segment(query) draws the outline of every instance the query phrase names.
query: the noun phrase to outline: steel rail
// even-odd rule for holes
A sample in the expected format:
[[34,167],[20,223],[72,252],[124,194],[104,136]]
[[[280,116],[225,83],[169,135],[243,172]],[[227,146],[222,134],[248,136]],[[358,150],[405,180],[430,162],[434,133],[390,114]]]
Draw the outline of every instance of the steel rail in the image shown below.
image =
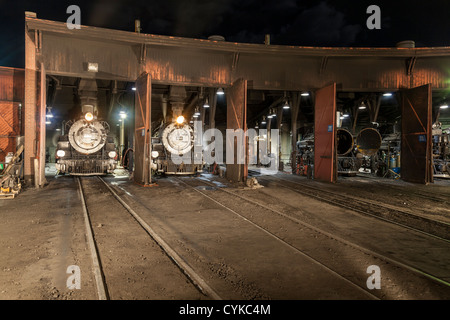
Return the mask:
[[206,296],[208,296],[216,300],[223,300],[219,294],[214,289],[210,287],[204,279],[189,265],[187,261],[180,256],[174,249],[155,232],[155,230],[148,225],[143,218],[138,215],[102,178],[98,177],[98,178],[108,189],[118,202],[120,202],[122,205],[148,234],[161,248],[165,253],[178,267],[189,279],[194,285],[198,289]]
[[[344,277],[335,271],[319,261],[287,242],[277,236],[266,229],[255,223],[238,213],[234,210],[216,200],[208,195],[185,182],[178,178],[172,178],[178,181],[204,196],[205,197],[215,203],[229,211],[263,232],[284,245],[292,249],[297,253],[305,257],[312,262],[317,265],[327,270],[331,273],[338,277],[365,294],[377,300],[380,299],[357,284]],[[226,191],[221,188],[218,189],[225,192]],[[218,187],[211,184],[211,186]]]
[[94,239],[91,222],[89,216],[82,185],[81,182],[80,177],[77,177],[77,179],[82,205],[84,219],[85,223],[87,239],[91,255],[93,265],[95,281],[99,300],[109,300],[109,296],[107,292],[106,286],[97,247]]
[[[434,234],[410,225],[405,224],[395,220],[386,218],[375,213],[375,211],[370,209],[364,210],[354,207],[356,206],[349,205],[350,201],[343,201],[346,200],[351,200],[361,204],[365,204],[379,209],[388,210],[390,214],[396,213],[405,217],[426,222],[429,224],[435,224],[438,228],[450,229],[450,224],[440,221],[434,220],[397,209],[390,208],[379,204],[368,202],[353,196],[340,194],[327,190],[327,193],[333,196],[333,199],[327,199],[326,197],[310,193],[304,190],[307,189],[324,193],[321,189],[279,177],[270,177],[272,178],[288,182],[302,186],[304,189],[302,190],[290,187],[265,177],[258,177],[261,179],[271,181],[281,186],[282,187],[307,196],[318,199],[318,200],[329,203],[332,205],[337,206],[356,212],[376,218],[392,224],[395,224],[404,228],[412,230],[448,243],[450,243],[450,239],[445,238],[442,236]],[[339,203],[337,198],[346,203]]]
[[[271,208],[259,202],[244,196],[235,193],[222,188],[217,189],[221,191],[235,196],[259,206],[265,209],[273,212],[305,227],[309,228],[330,238],[343,243],[365,253],[381,259],[405,269],[409,270],[413,272],[424,276],[435,281],[450,287],[450,283],[442,279],[417,268],[396,260],[395,260],[384,255],[366,248],[337,236],[317,227],[281,212],[281,211]],[[211,186],[218,187],[214,185],[207,183]],[[440,240],[446,240],[444,239],[439,239]]]

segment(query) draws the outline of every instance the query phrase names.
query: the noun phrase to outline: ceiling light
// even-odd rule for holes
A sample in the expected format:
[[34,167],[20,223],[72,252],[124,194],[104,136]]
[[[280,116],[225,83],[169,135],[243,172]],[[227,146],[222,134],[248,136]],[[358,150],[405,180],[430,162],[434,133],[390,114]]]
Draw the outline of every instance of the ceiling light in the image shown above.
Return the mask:
[[386,97],[391,97],[392,95],[392,93],[384,93],[383,96]]
[[442,105],[441,107],[440,105],[440,109],[446,109],[450,106],[446,105]]
[[217,95],[224,95],[225,94],[223,89],[221,88],[220,87],[217,91]]
[[349,117],[349,114],[343,114],[344,119],[345,118]]
[[132,87],[132,90],[135,91],[136,91],[136,87]]
[[261,124],[266,124],[266,118],[264,115],[263,118],[261,122]]
[[302,94],[301,92],[301,96],[305,97],[311,95],[307,92],[303,92]]
[[366,109],[366,106],[364,105],[362,105],[358,107],[360,108],[358,109],[362,110]]

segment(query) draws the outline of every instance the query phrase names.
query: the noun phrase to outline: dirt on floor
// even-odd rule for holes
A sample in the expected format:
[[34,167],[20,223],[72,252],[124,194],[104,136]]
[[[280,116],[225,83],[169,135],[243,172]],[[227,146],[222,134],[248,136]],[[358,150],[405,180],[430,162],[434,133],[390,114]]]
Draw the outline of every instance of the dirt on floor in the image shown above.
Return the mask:
[[[330,284],[334,277],[317,272],[297,256],[292,260],[284,252],[292,249],[280,249],[276,240],[266,240],[265,233],[194,191],[185,189],[176,180],[164,179],[157,180],[158,185],[153,188],[143,188],[121,175],[107,179],[122,196],[155,227],[176,250],[184,255],[190,264],[205,275],[207,279],[227,299],[270,299],[351,298],[353,294],[351,290],[346,291],[346,296],[339,289],[339,283]],[[89,247],[86,238],[86,229],[76,181],[70,177],[49,176],[47,186],[39,190],[25,187],[15,200],[0,200],[0,300],[98,300]],[[291,192],[273,187],[267,183],[263,188],[249,191],[241,186],[237,189],[229,188],[284,212],[304,221],[325,228],[331,232],[338,231],[365,246],[406,259],[411,257],[442,271],[447,267],[439,265],[449,255],[440,252],[441,248],[430,248],[423,243],[412,243],[408,233],[401,234],[395,230],[387,230],[364,228],[358,215],[350,215],[342,209],[337,209]],[[427,212],[432,215],[448,217],[440,208],[446,208],[434,200],[417,199],[412,190],[423,192],[438,192],[444,197],[449,188],[444,184],[438,184],[429,188],[395,184],[395,190],[387,185],[363,181],[342,179],[340,183],[323,187],[373,198],[378,197],[384,201]],[[293,243],[300,238],[294,235],[304,229],[292,224],[283,225],[283,219],[272,219],[255,210],[254,205],[240,206],[236,203],[229,203],[237,211],[242,210],[249,218],[253,216],[272,232]],[[72,272],[74,265],[81,270],[81,289],[67,288],[74,279]],[[200,181],[196,182],[199,188],[214,198],[216,191]],[[311,236],[309,245],[311,254],[324,243]],[[405,298],[421,297],[405,291],[398,296]],[[228,181],[216,178],[216,186],[221,187]],[[423,247],[427,254],[420,257],[416,252]],[[102,230],[108,222],[100,222],[95,225]],[[345,263],[355,268],[354,262],[347,259]],[[161,283],[172,280],[167,275],[167,280],[161,279]],[[359,271],[365,277],[365,268]],[[401,239],[395,243],[388,239]],[[402,292],[403,288],[397,288],[395,292]],[[105,208],[104,215],[112,209]]]

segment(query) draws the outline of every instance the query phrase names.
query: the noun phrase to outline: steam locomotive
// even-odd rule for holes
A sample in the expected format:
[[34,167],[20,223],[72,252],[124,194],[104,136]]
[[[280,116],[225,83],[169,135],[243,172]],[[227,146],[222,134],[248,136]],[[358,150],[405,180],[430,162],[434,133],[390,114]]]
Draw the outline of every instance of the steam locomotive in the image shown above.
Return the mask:
[[152,168],[156,174],[185,175],[190,175],[195,174],[201,171],[203,167],[201,147],[200,144],[196,147],[195,143],[193,126],[185,122],[185,118],[179,114],[174,122],[162,123],[155,131],[152,137]]
[[57,162],[55,167],[60,174],[81,175],[87,176],[90,175],[104,175],[113,172],[116,167],[116,162],[117,154],[113,137],[109,135],[110,127],[107,122],[98,120],[92,109],[84,113],[81,119],[68,121],[65,126],[65,135],[61,136],[57,144],[56,153]]

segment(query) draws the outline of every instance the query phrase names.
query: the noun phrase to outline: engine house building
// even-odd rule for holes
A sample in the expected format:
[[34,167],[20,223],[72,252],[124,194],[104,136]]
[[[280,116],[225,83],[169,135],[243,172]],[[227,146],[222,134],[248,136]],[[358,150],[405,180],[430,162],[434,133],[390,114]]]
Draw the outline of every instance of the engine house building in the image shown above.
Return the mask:
[[[110,114],[119,90],[127,90],[134,95],[133,88],[138,88],[138,98],[135,107],[128,104],[126,112],[141,116],[135,118],[136,133],[140,124],[149,132],[156,121],[181,104],[187,113],[194,114],[196,106],[208,113],[208,127],[214,127],[221,116],[220,126],[231,129],[254,127],[262,124],[271,111],[275,116],[266,127],[281,129],[281,163],[290,163],[296,168],[296,159],[292,155],[300,138],[309,132],[315,134],[315,178],[335,182],[337,174],[337,160],[334,154],[337,124],[342,121],[355,136],[362,127],[378,122],[390,123],[392,131],[402,129],[402,141],[410,146],[401,159],[404,179],[424,183],[432,183],[432,126],[436,121],[440,106],[446,103],[449,76],[447,66],[450,61],[450,48],[415,48],[411,42],[401,43],[395,48],[319,48],[233,43],[220,40],[192,39],[161,36],[83,26],[79,29],[69,30],[65,23],[38,19],[34,13],[26,13],[26,53],[24,111],[25,133],[25,156],[24,175],[28,182],[36,181],[36,185],[43,185],[45,160],[45,116],[62,86],[66,84],[75,88],[81,79],[90,79],[99,82],[105,97],[105,106]],[[134,176],[144,184],[150,181],[148,158],[141,152],[151,153],[150,138],[145,136],[143,140],[137,135],[135,141],[135,169],[143,173]],[[231,180],[241,181],[247,177],[247,165],[242,170],[230,164],[227,171]],[[404,122],[417,123],[413,127],[401,126],[399,115]],[[218,103],[226,106],[225,114],[216,111]],[[205,111],[202,106],[208,98],[211,108]],[[219,89],[226,92],[225,98],[215,94]],[[337,111],[346,118],[336,120]],[[424,142],[414,139],[414,135],[425,138]],[[408,169],[409,161],[414,158],[412,166],[417,168]],[[367,109],[359,108],[365,103]]]
[[[0,269],[20,279],[36,279],[38,288],[50,277],[42,276],[50,269],[62,279],[81,265],[85,291],[75,291],[71,297],[108,299],[147,298],[215,299],[388,298],[450,298],[450,237],[448,200],[450,171],[449,137],[450,133],[450,47],[416,47],[413,41],[400,41],[396,46],[383,48],[282,46],[271,44],[268,36],[261,44],[235,43],[216,35],[203,40],[140,33],[139,20],[134,31],[122,31],[86,26],[71,30],[66,23],[41,19],[33,12],[25,12],[25,69],[0,68],[0,196],[26,186],[23,196],[35,210],[30,210],[19,195],[2,215],[11,221],[0,229],[5,235]],[[382,289],[366,280],[373,267],[382,267]],[[32,286],[18,279],[0,294],[0,299],[22,286],[19,296]],[[17,255],[11,248],[24,255],[21,267],[7,266]],[[14,224],[25,223],[23,235],[7,229]],[[223,153],[223,162],[205,159]]]

